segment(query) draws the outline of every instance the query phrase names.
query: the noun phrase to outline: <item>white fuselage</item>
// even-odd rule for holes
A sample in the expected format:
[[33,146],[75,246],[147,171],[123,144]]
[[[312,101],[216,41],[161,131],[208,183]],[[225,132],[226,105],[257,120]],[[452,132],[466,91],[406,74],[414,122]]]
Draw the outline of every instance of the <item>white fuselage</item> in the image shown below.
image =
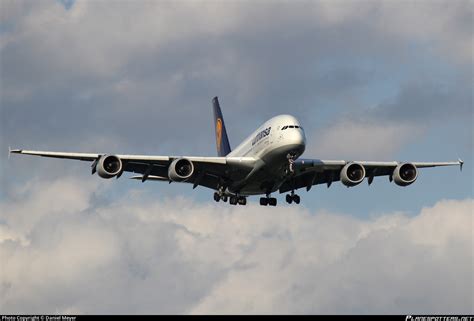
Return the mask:
[[246,178],[244,183],[241,182],[232,186],[228,189],[230,193],[238,193],[242,195],[252,195],[270,193],[276,191],[286,178],[289,163],[287,155],[291,154],[295,160],[304,152],[306,140],[304,132],[296,118],[290,115],[279,115],[268,120],[255,131],[238,146],[227,156],[232,157],[252,157],[257,160],[255,166],[259,166],[259,170]]

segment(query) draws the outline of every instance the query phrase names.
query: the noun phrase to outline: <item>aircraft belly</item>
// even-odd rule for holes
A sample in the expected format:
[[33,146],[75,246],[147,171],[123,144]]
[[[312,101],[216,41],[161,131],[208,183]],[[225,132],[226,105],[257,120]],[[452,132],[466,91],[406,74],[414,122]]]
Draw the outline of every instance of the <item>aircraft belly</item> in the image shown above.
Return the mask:
[[[244,196],[251,195],[260,195],[277,191],[286,179],[285,172],[288,166],[288,160],[287,155],[292,154],[296,158],[302,154],[305,148],[304,144],[298,143],[282,144],[276,141],[271,142],[263,141],[260,146],[253,151],[257,153],[254,156],[264,165],[256,172],[251,174],[246,180],[241,176],[239,172],[235,172],[229,175],[232,182],[228,189],[231,194],[237,193]],[[250,175],[246,170],[244,175]]]
[[270,191],[270,192],[274,192],[278,190],[283,181],[282,179],[276,176],[272,177],[266,174],[265,177],[255,178],[250,181],[241,189],[240,194],[243,195],[256,195],[265,194]]
[[262,170],[247,181],[245,185],[241,188],[240,193],[242,195],[257,195],[269,193],[276,192],[283,183],[285,179],[284,172],[288,164],[287,153],[295,151],[299,157],[299,155],[304,148],[300,145],[286,145],[273,149],[262,156],[262,160],[265,162],[265,166]]

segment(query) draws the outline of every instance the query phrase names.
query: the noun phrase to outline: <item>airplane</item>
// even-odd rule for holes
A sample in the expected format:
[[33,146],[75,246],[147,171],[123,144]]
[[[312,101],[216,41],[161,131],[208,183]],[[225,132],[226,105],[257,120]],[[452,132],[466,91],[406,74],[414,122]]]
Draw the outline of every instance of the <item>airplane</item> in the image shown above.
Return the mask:
[[366,177],[369,185],[373,183],[374,177],[386,176],[398,186],[407,186],[415,182],[418,177],[418,168],[459,165],[461,170],[464,162],[460,159],[454,162],[397,162],[329,160],[299,158],[305,150],[306,140],[304,129],[296,118],[290,115],[279,115],[268,120],[233,150],[231,149],[218,97],[212,98],[217,151],[218,157],[181,156],[116,155],[103,153],[80,153],[37,151],[18,149],[8,149],[10,153],[69,159],[92,162],[91,173],[106,179],[119,178],[125,171],[140,174],[129,178],[144,181],[186,182],[193,185],[193,189],[200,185],[214,190],[214,201],[228,202],[232,205],[247,205],[247,196],[264,195],[260,200],[260,206],[277,206],[277,199],[270,195],[275,192],[286,193],[286,202],[300,204],[300,196],[294,192],[303,187],[309,192],[313,185],[324,184],[329,188],[333,182],[339,181],[347,187],[352,187],[361,183]]

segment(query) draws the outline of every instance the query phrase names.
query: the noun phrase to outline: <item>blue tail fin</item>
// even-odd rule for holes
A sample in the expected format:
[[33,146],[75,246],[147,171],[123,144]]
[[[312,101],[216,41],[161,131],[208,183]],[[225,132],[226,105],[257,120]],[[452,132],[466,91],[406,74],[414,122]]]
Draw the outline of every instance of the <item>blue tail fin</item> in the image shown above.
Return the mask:
[[231,151],[229,142],[223,117],[220,107],[219,102],[217,97],[214,97],[212,101],[213,105],[214,117],[215,126],[216,140],[217,150],[218,156],[222,157],[228,155]]

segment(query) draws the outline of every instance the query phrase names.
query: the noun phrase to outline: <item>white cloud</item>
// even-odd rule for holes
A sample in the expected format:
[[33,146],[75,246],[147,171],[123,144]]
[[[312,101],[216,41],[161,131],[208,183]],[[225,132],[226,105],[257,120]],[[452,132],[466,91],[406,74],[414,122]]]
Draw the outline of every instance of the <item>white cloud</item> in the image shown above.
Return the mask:
[[66,77],[81,75],[92,75],[100,78],[114,75],[145,53],[155,54],[157,60],[164,49],[172,43],[185,42],[199,35],[213,36],[224,33],[232,29],[234,24],[241,24],[242,10],[232,10],[235,4],[222,4],[212,5],[204,3],[183,2],[178,5],[164,2],[121,2],[115,5],[99,2],[77,1],[70,10],[65,10],[60,3],[53,1],[39,1],[33,5],[27,2],[20,4],[13,2],[5,4],[5,11],[16,13],[14,20],[5,16],[4,20],[14,24],[14,28],[5,34],[2,43],[2,48],[18,45],[30,50],[29,54],[33,55],[36,67],[52,68]]
[[38,181],[16,193],[1,204],[0,228],[0,307],[3,313],[232,313],[473,313],[473,240],[472,199],[441,201],[412,217],[402,213],[384,214],[365,220],[321,210],[313,213],[301,207],[263,208],[253,204],[246,207],[231,207],[216,203],[200,204],[184,198],[158,199],[132,191],[124,198],[113,202],[99,201],[107,192],[103,186],[91,186],[78,179],[69,178],[52,182]]
[[[382,214],[367,221],[324,211],[311,212],[295,207],[262,208],[252,205],[244,208],[198,203],[182,198],[152,200],[149,196],[131,192],[122,200],[106,200],[104,185],[71,178],[51,180],[62,172],[49,166],[43,171],[50,181],[36,180],[17,190],[8,190],[0,206],[0,310],[4,313],[68,312],[75,313],[113,313],[293,312],[297,313],[374,312],[473,312],[472,275],[472,201],[441,201],[413,218],[400,213]],[[406,71],[426,57],[447,59],[449,69],[458,70],[456,64],[471,64],[471,27],[463,28],[463,1],[458,6],[361,3],[316,2],[285,6],[266,3],[205,3],[121,2],[117,4],[77,1],[68,12],[56,1],[1,1],[0,53],[2,57],[2,85],[4,142],[50,148],[60,139],[65,147],[75,146],[87,150],[124,148],[124,140],[132,138],[130,145],[163,153],[164,147],[153,145],[180,126],[181,141],[174,134],[170,146],[203,151],[188,135],[202,130],[202,104],[194,95],[226,94],[229,114],[259,117],[323,98],[336,100],[357,87],[357,97],[367,80],[365,68],[344,74],[346,66],[356,65],[367,57]],[[306,154],[315,157],[388,159],[421,130],[404,120],[399,124],[381,119],[378,123],[344,120],[308,136],[310,145]],[[10,165],[3,175],[5,182],[24,179],[32,171]],[[340,76],[328,82],[321,71],[328,63],[342,66]],[[412,43],[421,47],[414,62],[404,56]],[[428,80],[443,78],[434,66]],[[449,55],[424,52],[425,46]],[[440,105],[459,105],[450,97]]]
[[454,2],[446,1],[412,2],[382,1],[384,2],[366,1],[361,2],[353,1],[321,1],[318,7],[319,17],[329,24],[334,25],[357,21],[363,23],[365,19],[370,19],[370,25],[381,33],[393,39],[401,38],[410,41],[416,41],[448,55],[461,63],[470,63],[472,59],[472,33],[469,27],[473,21],[471,2],[467,0]]
[[[375,2],[352,3],[327,1],[303,3],[239,2],[178,2],[147,1],[108,3],[93,1],[77,1],[69,11],[58,1],[2,1],[2,25],[8,26],[0,33],[3,108],[6,115],[3,125],[5,140],[10,144],[50,142],[56,148],[102,137],[112,143],[120,132],[122,147],[149,147],[149,142],[142,138],[150,134],[149,127],[153,126],[153,134],[159,137],[175,128],[178,122],[187,132],[181,136],[175,132],[172,141],[164,140],[169,146],[152,146],[155,151],[183,145],[186,150],[198,145],[194,153],[208,147],[209,138],[200,138],[198,144],[189,144],[188,135],[201,129],[208,116],[203,110],[213,95],[220,95],[227,106],[225,114],[244,124],[236,129],[240,139],[256,126],[242,120],[251,114],[258,120],[289,111],[299,118],[307,117],[309,108],[323,109],[327,106],[355,111],[354,105],[366,104],[365,95],[380,97],[370,99],[375,105],[386,96],[377,85],[386,81],[395,88],[413,81],[412,70],[423,85],[445,79],[445,69],[456,72],[470,70],[465,61],[458,65],[456,59],[430,50],[439,47],[457,51],[468,43],[462,23],[463,2],[444,11],[441,6],[425,4],[382,5]],[[442,103],[460,108],[452,93]],[[425,104],[427,110],[446,110],[445,106]],[[51,131],[66,132],[61,126],[69,128],[70,132],[51,138]],[[452,84],[468,82],[461,77],[448,82]],[[406,31],[412,25],[417,25],[412,34]],[[440,15],[444,24],[439,31]]]
[[[383,38],[406,41],[415,40],[447,53],[465,63],[470,63],[472,51],[469,16],[463,6],[469,7],[469,2],[458,1],[454,6],[446,2],[413,4],[364,2],[358,3],[325,1],[314,3],[281,6],[263,2],[259,4],[242,2],[238,3],[183,2],[178,4],[152,1],[124,2],[113,5],[101,2],[77,1],[69,11],[58,2],[54,1],[22,2],[2,2],[2,22],[11,27],[1,34],[1,50],[18,45],[24,55],[31,55],[35,69],[47,69],[50,77],[55,75],[69,79],[79,76],[95,77],[108,79],[143,57],[153,55],[158,63],[163,53],[175,50],[179,52],[195,39],[211,40],[206,46],[213,46],[212,40],[221,37],[246,37],[253,34],[265,34],[270,31],[278,32],[281,25],[293,29],[313,27],[327,28],[328,32],[346,24],[360,24],[369,23],[368,29]],[[204,73],[208,67],[216,69],[215,56],[207,63],[197,62],[195,74]],[[222,51],[223,63],[239,49],[218,47],[216,51]],[[245,60],[251,57],[239,57],[240,61],[237,71],[241,68],[251,67],[253,62]],[[190,49],[201,50],[196,46]],[[231,71],[226,69],[226,76]]]
[[315,157],[321,157],[327,159],[368,160],[391,160],[404,145],[412,143],[416,140],[423,131],[422,126],[399,122],[388,122],[377,119],[369,121],[359,120],[344,119],[329,126],[321,128],[313,133],[307,134],[307,138],[309,139],[306,154]]

